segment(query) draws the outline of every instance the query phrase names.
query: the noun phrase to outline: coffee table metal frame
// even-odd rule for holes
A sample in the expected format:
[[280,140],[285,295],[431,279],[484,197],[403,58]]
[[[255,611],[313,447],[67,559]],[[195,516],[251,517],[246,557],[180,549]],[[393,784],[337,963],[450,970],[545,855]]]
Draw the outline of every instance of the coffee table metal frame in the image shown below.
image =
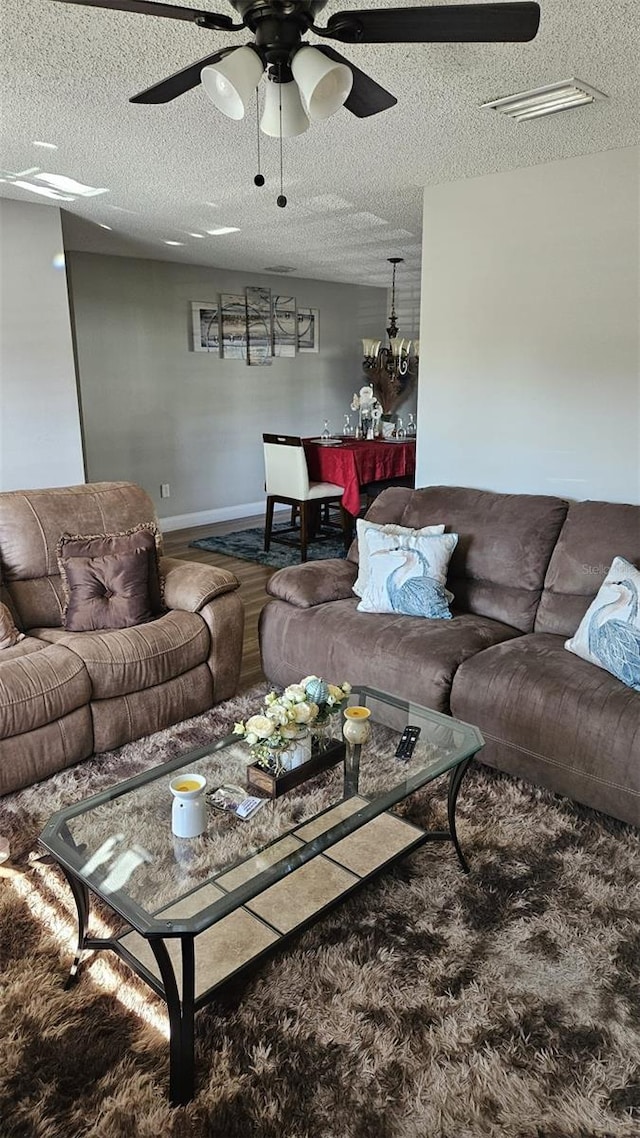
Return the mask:
[[[239,741],[234,734],[148,770],[53,814],[39,839],[63,871],[76,903],[78,922],[77,947],[65,989],[78,981],[83,954],[88,950],[111,950],[121,958],[167,1003],[170,1029],[170,1102],[175,1105],[189,1102],[194,1093],[194,1013],[212,1001],[222,988],[306,929],[350,894],[398,860],[430,841],[452,841],[462,871],[470,871],[456,833],[456,804],[460,788],[471,759],[485,743],[478,729],[365,687],[353,687],[353,697],[362,704],[371,701],[415,709],[428,718],[465,729],[466,744],[444,769],[431,774],[425,768],[370,803],[364,798],[365,806],[259,873],[215,903],[215,917],[206,909],[191,918],[161,919],[127,897],[125,906],[117,895],[105,895],[95,882],[83,879],[82,868],[87,854],[76,847],[67,824],[74,818],[157,779],[165,779],[178,769],[192,766],[200,759]],[[416,834],[399,852],[394,853],[288,932],[279,932],[277,940],[255,954],[250,961],[196,997],[195,988],[195,938],[201,933],[290,874],[399,803],[415,791],[442,775],[449,775],[447,800],[448,830],[424,830],[402,819]],[[127,923],[124,929],[110,939],[87,936],[92,891]],[[147,940],[157,963],[161,981],[131,953],[120,939],[133,929]],[[358,770],[361,747],[347,747],[344,763],[343,800],[358,795]],[[165,940],[179,939],[181,946],[181,991]],[[335,808],[334,804],[303,822],[307,826]],[[185,890],[180,901],[202,888],[202,881],[191,890]],[[263,847],[263,851],[283,839],[285,832]],[[293,833],[302,826],[296,824],[286,833]]]

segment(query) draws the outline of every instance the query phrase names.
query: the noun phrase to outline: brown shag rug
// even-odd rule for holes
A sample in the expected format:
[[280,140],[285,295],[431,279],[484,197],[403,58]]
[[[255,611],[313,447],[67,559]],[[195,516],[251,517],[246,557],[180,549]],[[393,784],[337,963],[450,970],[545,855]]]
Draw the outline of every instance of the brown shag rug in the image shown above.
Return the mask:
[[[476,764],[467,774],[458,803],[459,833],[472,870],[465,878],[449,845],[428,845],[349,900],[263,966],[238,997],[197,1013],[197,1096],[188,1106],[171,1109],[167,1101],[168,1053],[164,1005],[110,953],[97,954],[73,991],[62,990],[70,963],[74,908],[60,871],[35,858],[38,834],[52,810],[201,744],[256,707],[263,687],[172,729],[85,762],[41,784],[0,800],[0,834],[10,839],[14,869],[0,880],[0,1135],[4,1138],[498,1138],[637,1138],[640,1134],[640,900],[638,888],[640,832]],[[443,824],[444,784],[414,795],[404,814],[421,825]]]

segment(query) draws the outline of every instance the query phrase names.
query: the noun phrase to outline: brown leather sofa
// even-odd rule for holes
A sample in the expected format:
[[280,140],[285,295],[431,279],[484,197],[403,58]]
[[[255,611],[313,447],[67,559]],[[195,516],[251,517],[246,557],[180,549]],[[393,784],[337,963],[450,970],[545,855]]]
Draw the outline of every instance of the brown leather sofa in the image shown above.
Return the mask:
[[63,628],[64,595],[55,548],[61,535],[122,533],[142,523],[158,524],[151,498],[138,486],[123,482],[105,482],[61,488],[0,493],[0,598],[11,610],[17,627],[26,634],[19,642],[0,651],[0,794],[28,785],[96,752],[103,752],[192,716],[236,694],[241,666],[244,614],[235,576],[225,570],[161,556],[159,562],[166,612],[145,624],[110,631],[70,632]]
[[403,615],[358,613],[352,588],[357,572],[357,541],[345,561],[312,562],[278,571],[266,586],[272,598],[261,615],[260,642],[264,672],[272,682],[284,685],[308,673],[375,687],[478,725],[487,742],[478,757],[489,765],[516,774],[632,824],[640,825],[640,693],[563,648],[565,639],[573,634],[617,554],[640,566],[640,506],[601,502],[570,502],[549,496],[499,494],[466,488],[437,486],[418,490],[390,489],[379,496],[366,515],[372,521],[415,527],[441,523],[461,536],[449,567],[447,586],[454,594],[453,621],[432,621]]

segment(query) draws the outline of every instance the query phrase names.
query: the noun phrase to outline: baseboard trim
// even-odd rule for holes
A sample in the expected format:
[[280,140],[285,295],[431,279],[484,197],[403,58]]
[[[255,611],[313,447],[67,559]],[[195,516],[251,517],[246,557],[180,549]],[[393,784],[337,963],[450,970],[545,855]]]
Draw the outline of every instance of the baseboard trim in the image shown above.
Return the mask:
[[[257,502],[247,503],[186,514],[158,518],[161,530],[167,532],[215,523],[255,516],[263,517],[265,509],[265,500],[263,499]],[[275,507],[285,509],[290,507]]]

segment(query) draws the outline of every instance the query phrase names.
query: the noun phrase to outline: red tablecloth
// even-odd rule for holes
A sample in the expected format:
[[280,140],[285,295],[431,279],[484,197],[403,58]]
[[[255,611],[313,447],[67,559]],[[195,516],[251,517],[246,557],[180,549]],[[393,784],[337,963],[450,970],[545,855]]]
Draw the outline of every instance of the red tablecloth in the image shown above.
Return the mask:
[[304,444],[310,480],[328,482],[344,486],[342,504],[351,515],[357,516],[360,510],[361,487],[368,483],[401,477],[412,477],[415,472],[415,440],[399,442],[376,440],[345,440],[338,446],[323,446],[310,440],[305,440]]

